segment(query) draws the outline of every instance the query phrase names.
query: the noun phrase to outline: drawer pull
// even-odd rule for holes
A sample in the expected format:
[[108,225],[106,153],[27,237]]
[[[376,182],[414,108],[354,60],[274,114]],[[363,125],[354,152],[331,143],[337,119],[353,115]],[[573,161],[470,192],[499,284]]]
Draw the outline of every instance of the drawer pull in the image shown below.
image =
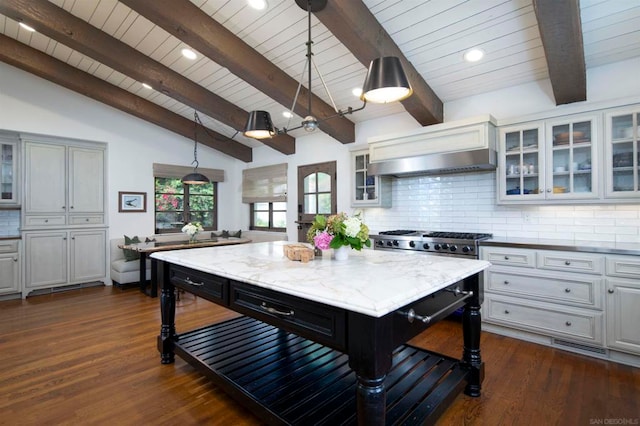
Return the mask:
[[188,284],[194,286],[201,287],[199,286],[204,286],[204,282],[195,282],[190,279],[190,277],[186,277],[184,281]]
[[454,301],[450,304],[444,307],[438,311],[430,315],[426,315],[422,316],[415,313],[414,309],[410,309],[406,312],[402,311],[397,311],[398,314],[405,316],[409,323],[413,323],[414,320],[418,320],[426,324],[430,323],[433,319],[438,317],[448,310],[453,306],[461,301],[473,296],[473,291],[461,291],[458,286],[453,289],[443,289],[446,291],[454,293],[456,295],[462,295],[462,298]]
[[509,310],[505,310],[504,312],[505,314],[509,314],[511,312]]
[[288,312],[281,311],[277,309],[272,307],[268,307],[265,302],[262,302],[261,307],[261,308],[270,313],[273,314],[281,316],[294,316],[294,313],[295,314],[293,310],[289,310]]
[[505,254],[504,259],[505,260],[509,260],[509,256],[506,256]]
[[565,288],[565,293],[570,293],[571,291],[571,289],[569,288]]
[[567,260],[563,263],[567,266],[571,265],[571,262]]
[[569,321],[566,321],[566,326],[570,326],[573,324]]
[[45,219],[44,222],[47,223],[50,221],[47,219]]
[[608,288],[608,293],[611,294],[615,293],[614,292],[614,289],[610,288],[609,290]]
[[504,283],[505,285],[509,285],[511,283],[507,280],[505,280]]

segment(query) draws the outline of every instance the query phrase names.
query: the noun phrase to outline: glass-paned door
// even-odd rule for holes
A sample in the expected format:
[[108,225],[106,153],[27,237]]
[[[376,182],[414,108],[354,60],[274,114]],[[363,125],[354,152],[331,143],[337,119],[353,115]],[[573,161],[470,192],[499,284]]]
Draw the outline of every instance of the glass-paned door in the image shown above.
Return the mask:
[[636,113],[611,115],[606,139],[607,147],[606,165],[605,169],[607,174],[607,194],[616,197],[637,196],[640,191],[640,112]]
[[499,159],[500,177],[502,184],[500,188],[500,199],[504,201],[511,200],[530,200],[544,197],[543,180],[544,173],[543,162],[543,146],[541,145],[543,129],[540,125],[534,125],[528,128],[524,127],[520,128],[516,127],[504,129],[501,133],[501,145],[500,150],[502,154]]
[[298,167],[298,240],[303,242],[306,241],[306,233],[317,214],[328,215],[336,213],[336,161],[302,166]]
[[0,199],[5,201],[15,202],[16,198],[14,181],[15,165],[15,161],[14,156],[16,147],[15,144],[7,143],[2,143],[0,146]]

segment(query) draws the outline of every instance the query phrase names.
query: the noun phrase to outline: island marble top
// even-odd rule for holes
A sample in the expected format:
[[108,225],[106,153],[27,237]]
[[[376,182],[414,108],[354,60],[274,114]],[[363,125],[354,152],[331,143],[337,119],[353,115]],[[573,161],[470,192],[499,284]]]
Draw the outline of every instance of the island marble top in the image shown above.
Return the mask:
[[375,317],[381,317],[399,308],[490,267],[490,262],[452,257],[426,255],[422,253],[373,250],[351,251],[347,260],[319,259],[304,263],[287,259],[283,253],[283,246],[288,242],[278,241],[242,245],[169,251],[153,253],[152,258],[288,294]]

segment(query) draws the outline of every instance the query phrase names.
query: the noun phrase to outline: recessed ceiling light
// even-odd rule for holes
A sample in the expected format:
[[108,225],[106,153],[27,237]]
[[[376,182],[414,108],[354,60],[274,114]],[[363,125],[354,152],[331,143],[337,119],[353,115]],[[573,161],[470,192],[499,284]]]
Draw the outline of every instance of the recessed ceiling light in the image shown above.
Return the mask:
[[484,57],[484,51],[481,49],[476,48],[466,51],[463,56],[465,61],[470,62],[476,62],[480,60]]
[[197,58],[197,54],[192,50],[187,48],[183,48],[181,51],[182,55],[186,58],[191,60],[195,60]]
[[152,86],[146,83],[142,83],[142,86],[147,89],[153,89]]
[[262,10],[266,9],[268,5],[266,0],[248,0],[247,2],[249,6],[257,10]]
[[19,26],[26,30],[30,32],[35,32],[35,29],[26,24],[22,22],[19,22]]
[[293,114],[289,111],[285,111],[281,114],[286,118],[292,118],[293,116]]
[[362,88],[356,88],[352,89],[352,94],[356,97],[360,98],[360,97],[362,94]]

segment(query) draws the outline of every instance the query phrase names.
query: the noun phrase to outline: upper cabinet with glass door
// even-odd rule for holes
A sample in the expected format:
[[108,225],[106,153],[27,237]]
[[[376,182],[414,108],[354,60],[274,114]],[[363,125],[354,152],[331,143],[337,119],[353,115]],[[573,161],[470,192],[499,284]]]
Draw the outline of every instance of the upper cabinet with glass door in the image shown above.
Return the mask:
[[369,150],[352,151],[352,178],[353,176],[351,206],[354,207],[391,207],[391,185],[389,177],[380,177],[368,175],[367,168],[369,164]]
[[18,191],[18,157],[19,151],[18,147],[19,141],[18,137],[8,133],[0,133],[0,205],[5,206],[16,206],[19,204]]
[[611,112],[606,115],[607,123],[605,134],[605,163],[604,167],[606,191],[604,195],[608,198],[635,198],[640,197],[640,108],[633,110]]
[[546,161],[547,166],[545,190],[549,199],[593,199],[599,196],[598,180],[597,143],[598,138],[597,117],[593,116],[585,117],[578,117],[570,121],[566,118],[560,121],[551,122],[547,124],[546,143],[547,148]]
[[541,189],[544,184],[544,152],[542,142],[544,129],[541,123],[532,123],[527,126],[516,126],[500,129],[498,177],[498,198],[502,201],[520,201],[544,199],[544,193]]

